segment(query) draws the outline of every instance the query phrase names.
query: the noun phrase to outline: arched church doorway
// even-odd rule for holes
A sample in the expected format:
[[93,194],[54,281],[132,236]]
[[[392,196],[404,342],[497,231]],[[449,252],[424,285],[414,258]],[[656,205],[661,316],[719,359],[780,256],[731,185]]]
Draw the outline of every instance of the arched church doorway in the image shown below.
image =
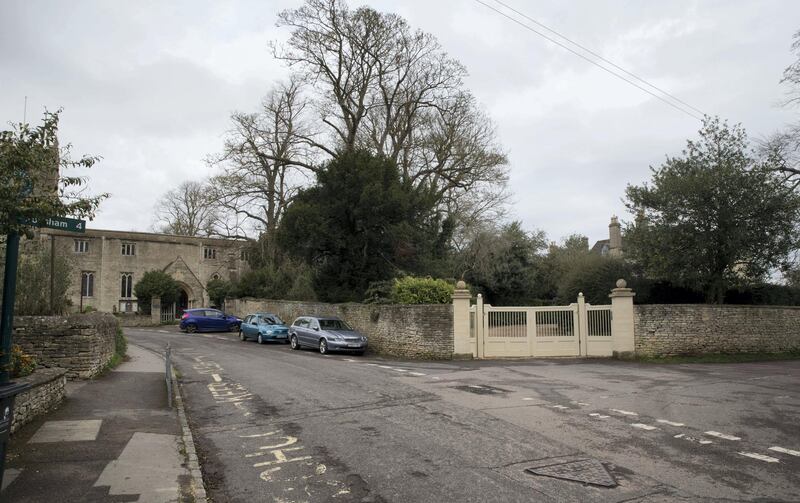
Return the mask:
[[184,312],[189,306],[189,298],[188,294],[184,288],[180,288],[179,295],[176,304],[176,312],[175,314],[178,319],[182,316]]

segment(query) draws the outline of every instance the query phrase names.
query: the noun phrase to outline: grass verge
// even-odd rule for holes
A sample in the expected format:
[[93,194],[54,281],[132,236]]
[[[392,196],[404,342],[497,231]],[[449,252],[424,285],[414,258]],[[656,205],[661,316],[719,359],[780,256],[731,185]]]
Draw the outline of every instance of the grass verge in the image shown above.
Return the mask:
[[124,334],[122,327],[118,326],[115,335],[115,351],[111,358],[102,370],[94,377],[99,377],[104,375],[111,370],[123,362],[127,360],[127,340]]

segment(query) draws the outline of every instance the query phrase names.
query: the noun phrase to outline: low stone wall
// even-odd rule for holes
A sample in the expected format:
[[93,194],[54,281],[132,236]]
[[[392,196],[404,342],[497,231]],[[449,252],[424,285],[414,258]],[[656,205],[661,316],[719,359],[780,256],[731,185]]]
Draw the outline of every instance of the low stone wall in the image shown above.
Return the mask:
[[39,368],[32,374],[23,378],[14,379],[14,382],[31,384],[31,388],[15,397],[14,415],[11,429],[12,433],[38,416],[54,409],[65,399],[66,370],[59,368]]
[[160,322],[154,322],[151,315],[131,314],[121,314],[116,315],[121,327],[145,327],[160,326]]
[[269,312],[277,314],[288,324],[300,315],[336,316],[344,320],[368,337],[370,351],[384,355],[403,358],[451,359],[453,355],[453,304],[426,305],[394,305],[358,304],[354,303],[334,304],[244,298],[226,300],[225,306],[228,313],[241,317],[257,312]]
[[773,353],[800,350],[800,307],[751,306],[731,305],[634,305],[635,353],[649,356],[724,353],[762,352]]
[[71,380],[76,378],[87,379],[95,376],[104,369],[113,356],[115,349],[115,334],[120,323],[113,315],[101,313],[91,313],[66,316],[20,316],[14,318],[13,341],[34,357],[40,367],[58,367],[66,369],[66,377]]

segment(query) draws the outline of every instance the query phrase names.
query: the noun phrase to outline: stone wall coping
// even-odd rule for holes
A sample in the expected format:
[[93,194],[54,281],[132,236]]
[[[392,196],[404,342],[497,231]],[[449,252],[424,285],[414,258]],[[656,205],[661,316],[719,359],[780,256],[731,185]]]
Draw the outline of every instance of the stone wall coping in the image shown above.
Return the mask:
[[635,307],[651,307],[680,308],[728,309],[768,309],[791,310],[800,310],[800,306],[789,306],[767,305],[735,304],[635,304]]
[[78,313],[66,315],[30,315],[24,316],[14,315],[14,321],[34,321],[39,320],[42,322],[53,321],[66,322],[64,321],[74,322],[72,321],[78,322],[100,320],[104,319],[111,320],[117,320],[116,316],[110,313],[96,312],[89,313]]
[[43,385],[58,379],[65,375],[67,373],[67,369],[56,367],[38,367],[33,373],[27,376],[13,379],[14,382],[27,383],[33,388]]
[[230,300],[242,302],[253,302],[291,304],[303,305],[304,304],[316,304],[328,306],[354,306],[363,307],[386,308],[408,308],[431,307],[451,307],[453,303],[423,304],[398,304],[390,303],[384,304],[376,303],[372,304],[355,302],[337,303],[329,303],[322,301],[303,301],[291,300],[269,299],[265,299],[253,297],[243,297]]

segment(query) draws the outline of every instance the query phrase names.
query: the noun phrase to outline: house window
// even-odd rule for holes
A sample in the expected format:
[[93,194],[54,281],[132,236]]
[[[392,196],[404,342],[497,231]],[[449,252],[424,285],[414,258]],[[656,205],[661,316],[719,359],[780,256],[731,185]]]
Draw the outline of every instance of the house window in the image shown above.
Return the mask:
[[77,253],[87,253],[89,249],[88,242],[89,241],[83,240],[74,240],[74,252]]
[[94,277],[94,272],[84,271],[81,274],[81,296],[86,297],[93,297]]
[[204,259],[212,259],[212,260],[217,258],[217,250],[214,248],[204,248]]
[[247,261],[248,259],[248,254],[247,250],[241,250],[240,253],[240,260],[243,261]]
[[133,277],[133,273],[121,273],[121,298],[132,298]]
[[121,252],[122,250],[122,255],[127,256],[134,256],[135,254],[135,244],[131,243],[124,243],[123,242]]

